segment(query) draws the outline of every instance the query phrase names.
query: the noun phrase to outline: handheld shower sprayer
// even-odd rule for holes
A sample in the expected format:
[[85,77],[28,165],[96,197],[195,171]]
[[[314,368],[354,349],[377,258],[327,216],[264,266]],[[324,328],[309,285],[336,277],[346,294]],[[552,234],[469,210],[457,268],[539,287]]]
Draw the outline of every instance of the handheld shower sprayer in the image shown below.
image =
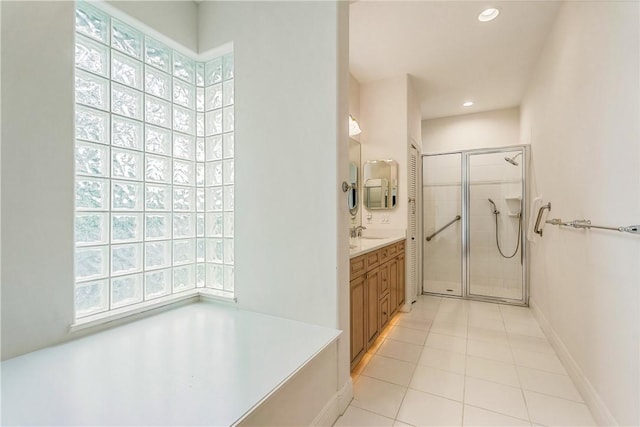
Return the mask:
[[[514,257],[518,251],[520,244],[521,231],[522,223],[522,216],[518,214],[519,222],[519,226],[517,238],[517,244],[514,252],[510,255],[505,255],[500,245],[499,233],[498,224],[498,216],[500,213],[497,209],[495,202],[490,198],[488,198],[489,203],[493,206],[493,212],[492,212],[495,216],[495,227],[496,245],[500,254],[505,258],[509,259]],[[507,160],[507,158],[504,159]]]
[[497,209],[495,202],[490,198],[488,198],[488,200],[491,204],[493,207],[493,214],[498,215],[500,213]]

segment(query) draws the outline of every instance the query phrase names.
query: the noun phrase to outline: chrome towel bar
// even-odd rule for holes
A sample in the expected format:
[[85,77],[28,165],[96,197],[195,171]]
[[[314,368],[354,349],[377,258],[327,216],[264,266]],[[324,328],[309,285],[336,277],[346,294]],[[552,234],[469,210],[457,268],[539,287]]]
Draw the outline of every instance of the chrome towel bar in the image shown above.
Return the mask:
[[426,237],[426,241],[429,241],[438,234],[457,221],[461,219],[461,215],[457,215],[454,219],[430,235]]
[[640,225],[635,225],[615,227],[593,225],[590,220],[583,219],[566,222],[559,218],[556,218],[544,221],[549,224],[561,226],[565,226],[574,228],[579,229],[588,229],[593,228],[597,229],[610,230],[635,234],[640,234]]

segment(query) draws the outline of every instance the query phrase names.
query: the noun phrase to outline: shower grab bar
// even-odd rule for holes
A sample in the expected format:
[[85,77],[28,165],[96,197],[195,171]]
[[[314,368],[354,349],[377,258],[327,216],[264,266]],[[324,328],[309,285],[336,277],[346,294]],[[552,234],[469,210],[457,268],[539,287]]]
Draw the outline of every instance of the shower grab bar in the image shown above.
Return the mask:
[[593,225],[590,220],[583,219],[581,220],[574,220],[569,222],[565,222],[558,218],[554,218],[545,222],[553,225],[566,226],[578,229],[589,229],[591,228],[624,232],[635,234],[640,234],[640,225],[635,225],[615,227]]
[[543,230],[540,226],[541,221],[544,211],[548,209],[550,212],[551,210],[551,203],[549,202],[545,205],[544,205],[539,208],[537,218],[534,227],[534,233],[539,234],[541,237],[543,234]]
[[426,241],[429,241],[438,234],[444,230],[457,221],[461,219],[461,215],[457,215],[454,219],[429,236],[426,237]]

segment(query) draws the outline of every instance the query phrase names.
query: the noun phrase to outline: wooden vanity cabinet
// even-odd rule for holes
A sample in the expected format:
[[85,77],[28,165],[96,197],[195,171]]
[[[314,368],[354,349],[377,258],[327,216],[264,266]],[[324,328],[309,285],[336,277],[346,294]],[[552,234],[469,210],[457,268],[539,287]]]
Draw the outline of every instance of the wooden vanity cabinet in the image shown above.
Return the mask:
[[367,347],[368,349],[370,347],[379,335],[379,310],[378,306],[380,282],[381,282],[381,273],[379,268],[368,271],[365,275],[366,297],[366,313]]
[[403,244],[402,251],[397,259],[398,261],[398,270],[397,293],[397,306],[399,307],[403,305],[405,301],[405,291],[406,287],[405,276],[405,262],[404,241]]
[[351,341],[350,346],[351,356],[351,360],[359,360],[364,354],[368,346],[365,338],[366,334],[365,327],[365,309],[366,305],[365,292],[365,277],[362,275],[350,281],[350,325]]
[[382,266],[378,268],[381,271],[379,272],[380,278],[380,285],[379,294],[380,298],[381,298],[389,292],[389,283],[390,285],[389,270],[387,264],[383,264]]
[[398,272],[398,262],[397,258],[392,258],[388,263],[389,291],[389,306],[392,311],[392,314],[395,312],[398,306],[398,281],[399,277]]
[[384,327],[388,324],[390,318],[404,302],[405,283],[404,240],[351,259],[350,274],[351,363],[352,369],[358,363],[367,350],[375,341]]
[[384,328],[387,324],[389,320],[390,316],[389,295],[385,295],[380,301],[380,309],[379,307],[380,315],[380,329]]

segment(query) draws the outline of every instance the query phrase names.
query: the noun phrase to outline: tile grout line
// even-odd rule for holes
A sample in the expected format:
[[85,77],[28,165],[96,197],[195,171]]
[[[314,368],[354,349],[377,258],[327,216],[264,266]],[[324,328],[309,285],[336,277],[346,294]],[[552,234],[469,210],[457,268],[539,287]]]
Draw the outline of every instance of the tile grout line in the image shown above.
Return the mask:
[[[371,357],[367,360],[360,373],[357,377],[363,376],[368,378],[388,384],[405,388],[401,403],[396,412],[395,416],[391,418],[395,423],[395,418],[399,411],[405,396],[408,388],[401,385],[367,375],[364,375],[364,371],[370,362],[373,356],[386,357],[390,359],[396,360],[403,361],[403,360],[393,358],[382,355],[378,355],[379,350],[387,339],[387,333],[383,336],[379,336],[382,340],[373,353],[371,353]],[[349,405],[357,408],[361,410],[369,412],[373,414],[387,418],[390,418],[383,415],[354,405],[350,401]],[[389,323],[385,329],[390,327],[392,328],[397,325]]]
[[464,426],[465,413],[466,397],[467,374],[467,366],[468,352],[469,338],[468,334],[469,318],[469,314],[467,317],[467,336],[465,342],[465,349],[464,366],[465,364],[464,373],[463,391],[462,398],[462,409],[461,426]]
[[[395,421],[395,420],[389,417],[372,411],[368,409],[362,408],[357,406],[353,406],[353,408],[355,408],[359,410],[367,412],[374,415]],[[338,419],[345,415],[343,413],[343,415],[338,418]],[[352,406],[351,404],[348,406]],[[337,419],[336,422],[337,424]]]
[[[405,386],[405,391],[402,399],[395,416],[394,419],[394,424],[398,421],[406,424],[408,424],[403,421],[397,418],[404,403],[407,394],[409,389],[409,385],[410,385],[418,365],[417,363],[416,363],[412,376],[406,388]],[[426,347],[426,342],[430,333],[431,326],[433,322],[430,322],[425,339],[423,346],[423,352]],[[437,312],[439,309],[440,301],[438,301],[438,308]]]
[[[408,386],[406,387],[404,387],[404,392],[401,400],[397,410],[393,418],[394,422],[393,424],[395,424],[396,421],[399,421],[397,417],[398,417],[399,414],[407,394],[408,390],[409,390]],[[414,372],[415,374],[415,369]]]
[[[511,355],[514,362],[514,366],[516,367],[516,377],[518,378],[518,382],[520,386],[520,390],[521,394],[527,413],[529,424],[533,425],[533,421],[531,417],[531,414],[528,407],[528,403],[525,395],[523,386],[522,385],[522,381],[520,377],[520,374],[517,368],[518,367],[517,363],[511,342],[509,338],[509,334],[507,334],[507,339]],[[506,329],[506,319],[505,321],[501,308],[501,315],[503,319],[503,323],[505,323],[505,331]]]
[[531,423],[529,420],[511,415],[496,411],[496,410],[486,408],[472,404],[465,403],[465,405],[478,409],[480,409],[484,411],[490,412],[494,414],[515,419],[526,422]]
[[[413,369],[413,373],[411,374],[411,378],[404,390],[404,394],[402,395],[402,399],[399,406],[393,421],[394,425],[398,421],[404,424],[408,424],[401,420],[398,420],[398,416],[402,407],[404,403],[404,399],[406,398],[409,391],[409,387],[418,367],[418,362],[416,362],[416,366]],[[427,330],[427,334],[424,339],[424,343],[422,346],[422,350],[423,352],[427,345],[427,337],[428,339],[431,332],[431,325],[433,325],[433,321],[430,321]],[[438,302],[438,307],[440,306],[440,302]],[[422,356],[422,351],[419,355]]]

